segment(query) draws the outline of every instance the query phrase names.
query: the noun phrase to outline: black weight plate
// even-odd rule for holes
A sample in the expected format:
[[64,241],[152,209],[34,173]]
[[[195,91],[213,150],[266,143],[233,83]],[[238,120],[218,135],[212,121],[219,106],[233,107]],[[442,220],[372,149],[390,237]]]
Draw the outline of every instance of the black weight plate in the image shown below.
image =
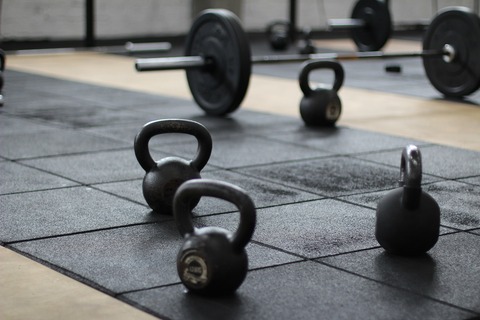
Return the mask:
[[440,11],[432,21],[427,30],[423,42],[423,50],[442,50],[447,43],[455,49],[455,57],[452,62],[448,62],[444,61],[443,57],[423,57],[423,63],[427,77],[433,86],[447,97],[461,97],[466,96],[476,91],[480,86],[480,20],[478,16],[466,8],[460,7],[450,7]]
[[392,29],[392,23],[387,1],[373,0],[359,0],[355,5],[352,11],[351,18],[363,20],[365,21],[365,27],[355,28],[351,29],[351,36],[360,51],[378,51],[383,47],[390,37]]
[[221,9],[210,9],[202,12],[193,23],[186,44],[186,56],[201,56],[214,63],[212,65],[203,68],[187,69],[186,73],[189,86],[193,96],[198,105],[209,115],[224,115],[235,111],[240,105],[247,91],[251,72],[251,54],[248,39],[241,26],[239,19],[230,11]]

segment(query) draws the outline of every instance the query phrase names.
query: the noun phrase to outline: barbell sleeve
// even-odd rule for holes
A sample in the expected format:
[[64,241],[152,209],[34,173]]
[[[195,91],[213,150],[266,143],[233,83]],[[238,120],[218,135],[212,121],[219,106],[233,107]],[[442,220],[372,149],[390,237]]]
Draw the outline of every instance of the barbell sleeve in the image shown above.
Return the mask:
[[183,69],[196,68],[200,68],[204,67],[208,65],[207,60],[200,56],[185,56],[183,57],[175,57],[155,58],[151,58],[137,59],[135,65],[136,71],[146,71],[169,70]]

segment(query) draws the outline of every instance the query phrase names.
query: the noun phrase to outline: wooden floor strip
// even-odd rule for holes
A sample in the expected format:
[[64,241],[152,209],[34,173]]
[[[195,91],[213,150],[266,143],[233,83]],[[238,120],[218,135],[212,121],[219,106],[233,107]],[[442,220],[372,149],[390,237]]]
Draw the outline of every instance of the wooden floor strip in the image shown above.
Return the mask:
[[61,274],[10,250],[0,246],[0,319],[16,320],[33,319],[57,320],[94,319],[106,319],[125,320],[135,319],[139,320],[158,319],[114,298]]

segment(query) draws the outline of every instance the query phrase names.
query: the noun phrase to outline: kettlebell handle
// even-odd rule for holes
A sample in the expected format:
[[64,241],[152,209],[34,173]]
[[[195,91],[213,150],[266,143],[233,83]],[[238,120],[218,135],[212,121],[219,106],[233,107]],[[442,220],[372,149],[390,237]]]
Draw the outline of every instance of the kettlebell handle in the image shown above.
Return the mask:
[[399,183],[404,189],[402,200],[403,205],[408,208],[414,208],[418,206],[420,200],[421,192],[422,168],[422,164],[421,153],[417,146],[413,145],[408,145],[403,149],[401,158],[400,173],[400,179]]
[[193,135],[197,140],[198,146],[195,158],[190,163],[198,172],[206,165],[210,157],[212,149],[212,139],[207,129],[201,124],[195,121],[179,119],[166,119],[160,120],[152,121],[144,125],[142,129],[135,138],[134,149],[137,159],[142,168],[147,172],[151,170],[156,164],[155,160],[153,159],[149,150],[148,143],[153,136],[166,133],[183,133]]
[[341,64],[335,61],[319,60],[315,60],[313,61],[307,61],[303,63],[301,67],[301,71],[299,75],[299,81],[300,87],[305,96],[311,95],[315,90],[312,89],[309,84],[309,76],[312,71],[318,69],[330,69],[334,71],[334,82],[332,88],[337,93],[343,84],[345,75],[344,70]]
[[194,179],[186,182],[180,186],[175,194],[173,202],[173,210],[176,223],[180,233],[183,236],[195,233],[196,229],[193,224],[191,211],[188,200],[204,196],[208,196],[225,200],[236,205],[240,213],[240,220],[239,225],[231,240],[233,250],[239,252],[246,246],[251,239],[253,235],[256,223],[256,210],[253,202],[246,192],[242,188],[226,182],[208,179]]

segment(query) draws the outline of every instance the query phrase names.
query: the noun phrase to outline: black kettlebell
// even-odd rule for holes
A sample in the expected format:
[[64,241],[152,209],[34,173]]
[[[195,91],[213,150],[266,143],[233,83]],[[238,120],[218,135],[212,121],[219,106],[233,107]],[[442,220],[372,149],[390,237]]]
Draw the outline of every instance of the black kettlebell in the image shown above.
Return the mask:
[[267,27],[267,35],[270,45],[272,49],[277,51],[286,50],[289,45],[289,40],[288,35],[290,27],[290,23],[286,21],[272,21]]
[[[172,214],[172,206],[174,194],[179,186],[186,181],[192,179],[201,179],[200,172],[207,163],[211,154],[212,148],[212,139],[207,129],[199,123],[194,121],[177,119],[167,119],[154,121],[147,123],[137,135],[135,139],[134,148],[136,157],[140,165],[146,172],[143,182],[143,194],[147,203],[155,212]],[[153,160],[149,150],[148,143],[152,137],[163,133],[183,133],[192,135],[198,140],[198,146],[196,155],[194,159],[190,161],[177,157],[167,157],[158,161]],[[198,203],[192,202],[193,207]]]
[[[344,81],[344,71],[342,66],[338,62],[332,61],[325,61],[308,61],[303,63],[299,78],[300,87],[304,95],[301,100],[300,105],[300,113],[304,123],[308,126],[333,126],[341,115],[341,101],[337,93]],[[309,84],[309,76],[310,72],[317,69],[331,69],[334,73],[334,85],[330,88],[324,88],[324,87],[312,89]]]
[[[199,180],[191,180],[180,186],[175,195],[174,202],[174,217],[180,233],[185,239],[177,258],[177,270],[182,283],[192,292],[204,295],[220,295],[231,294],[244,282],[248,269],[248,258],[245,248],[253,235],[256,223],[256,210],[253,202],[244,190],[232,184],[214,180],[203,179]],[[234,234],[222,228],[214,227],[194,228],[192,220],[192,216],[189,201],[203,196],[214,197],[228,201],[236,205],[240,212],[240,222],[237,230]]]
[[313,43],[311,39],[311,28],[304,28],[302,32],[303,36],[303,40],[300,42],[299,53],[302,54],[312,54],[316,52],[316,48]]
[[376,212],[376,223],[375,236],[380,245],[388,252],[401,255],[417,255],[425,253],[435,245],[438,239],[440,224],[440,209],[436,201],[428,194],[421,189],[422,169],[421,152],[415,145],[408,145],[402,152],[400,172],[400,188],[393,190],[388,193],[379,201]]

